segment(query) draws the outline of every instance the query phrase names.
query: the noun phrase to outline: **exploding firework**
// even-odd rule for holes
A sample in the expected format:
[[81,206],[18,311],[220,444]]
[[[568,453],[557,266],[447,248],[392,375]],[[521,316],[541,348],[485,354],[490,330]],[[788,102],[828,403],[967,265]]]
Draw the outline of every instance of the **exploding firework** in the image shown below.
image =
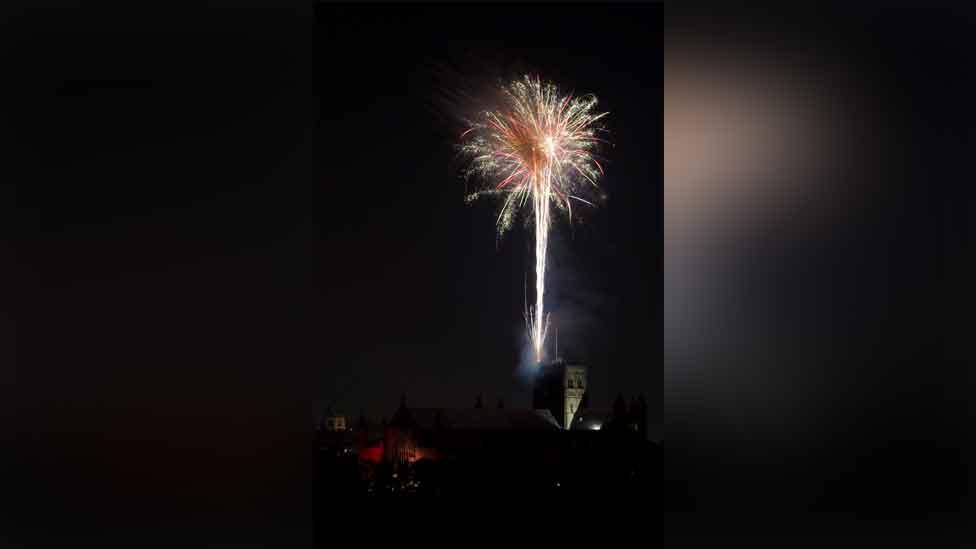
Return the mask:
[[461,152],[472,158],[466,177],[477,176],[489,186],[467,196],[469,201],[485,196],[503,197],[497,224],[499,237],[509,229],[519,210],[528,204],[532,209],[535,234],[535,306],[526,304],[526,322],[536,361],[541,363],[549,318],[544,312],[546,258],[552,205],[572,219],[572,200],[593,205],[581,196],[587,188],[595,188],[603,169],[595,155],[596,146],[603,140],[596,135],[603,129],[596,123],[608,113],[593,113],[598,99],[594,96],[560,95],[556,87],[535,77],[526,77],[503,88],[504,105],[498,110],[486,112],[462,134]]

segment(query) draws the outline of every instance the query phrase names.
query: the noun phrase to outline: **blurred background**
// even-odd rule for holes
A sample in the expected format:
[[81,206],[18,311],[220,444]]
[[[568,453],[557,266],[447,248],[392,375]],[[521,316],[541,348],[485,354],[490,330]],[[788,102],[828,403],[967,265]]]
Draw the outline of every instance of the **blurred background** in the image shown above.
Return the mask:
[[672,489],[671,509],[737,509],[901,512],[914,516],[957,510],[969,498],[972,356],[965,341],[971,303],[969,256],[973,228],[970,154],[976,62],[973,10],[834,8],[699,9],[670,6],[665,10],[664,177],[664,356],[665,478]]

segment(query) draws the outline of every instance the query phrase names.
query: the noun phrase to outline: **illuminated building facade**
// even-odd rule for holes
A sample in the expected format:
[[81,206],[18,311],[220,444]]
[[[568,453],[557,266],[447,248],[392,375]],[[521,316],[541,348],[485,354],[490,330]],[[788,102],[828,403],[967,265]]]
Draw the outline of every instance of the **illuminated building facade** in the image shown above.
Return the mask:
[[328,432],[338,432],[345,431],[348,429],[346,416],[340,412],[336,412],[329,408],[325,412],[322,418],[321,428]]

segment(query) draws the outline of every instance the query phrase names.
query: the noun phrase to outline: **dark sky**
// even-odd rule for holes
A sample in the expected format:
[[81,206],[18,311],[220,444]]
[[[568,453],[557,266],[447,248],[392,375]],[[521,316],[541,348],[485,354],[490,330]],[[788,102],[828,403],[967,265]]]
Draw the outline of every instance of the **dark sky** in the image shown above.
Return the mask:
[[585,219],[570,226],[564,218],[554,224],[546,301],[559,335],[560,353],[590,365],[595,406],[603,406],[621,390],[631,396],[643,391],[657,411],[661,386],[660,349],[662,85],[661,12],[660,6],[600,7],[591,6],[506,8],[501,6],[364,7],[324,6],[317,14],[325,29],[317,46],[321,59],[316,76],[323,106],[316,155],[321,164],[315,215],[327,227],[323,253],[328,264],[324,288],[329,313],[322,327],[337,335],[324,350],[318,395],[354,414],[363,406],[372,414],[390,414],[403,390],[416,405],[470,406],[480,391],[492,405],[501,397],[510,405],[529,405],[517,368],[525,342],[522,315],[526,275],[532,271],[532,234],[520,224],[497,243],[494,223],[498,205],[489,202],[466,206],[454,146],[463,128],[462,118],[490,99],[494,84],[531,72],[578,93],[594,93],[608,112],[611,147],[601,151],[608,160],[603,186],[608,199],[596,209],[575,209]]

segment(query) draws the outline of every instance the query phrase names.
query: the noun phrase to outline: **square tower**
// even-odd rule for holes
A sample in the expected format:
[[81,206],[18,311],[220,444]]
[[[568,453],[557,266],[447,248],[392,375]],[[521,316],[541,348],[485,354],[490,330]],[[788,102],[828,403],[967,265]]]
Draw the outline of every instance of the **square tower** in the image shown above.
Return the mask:
[[569,429],[572,425],[572,420],[579,409],[586,407],[585,396],[588,385],[587,374],[587,369],[584,365],[572,364],[558,359],[555,361],[540,365],[535,377],[533,385],[533,408],[538,409],[548,409],[560,424],[563,429]]

